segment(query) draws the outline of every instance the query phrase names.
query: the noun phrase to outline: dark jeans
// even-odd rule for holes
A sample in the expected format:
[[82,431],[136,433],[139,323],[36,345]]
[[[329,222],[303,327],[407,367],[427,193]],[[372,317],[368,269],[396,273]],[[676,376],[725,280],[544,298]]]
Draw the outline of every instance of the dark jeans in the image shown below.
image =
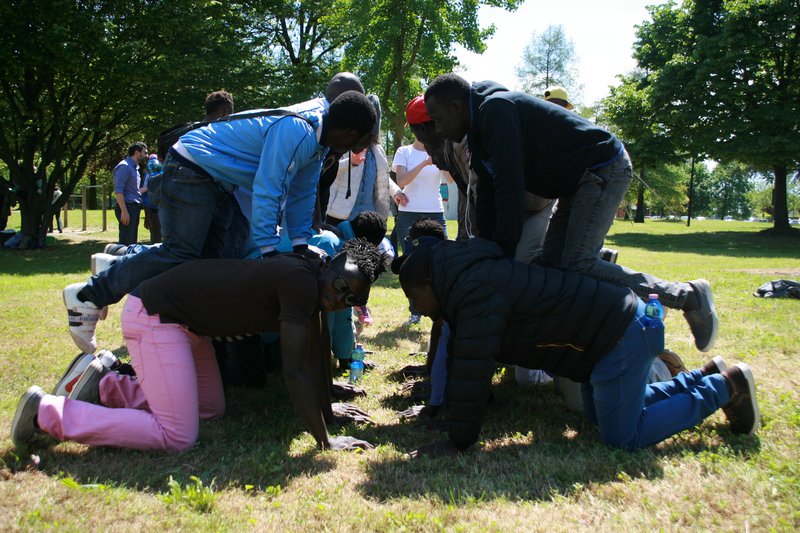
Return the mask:
[[129,214],[130,220],[128,225],[123,225],[121,221],[121,210],[118,204],[115,205],[115,214],[119,224],[119,243],[128,245],[137,243],[138,239],[138,227],[141,208],[141,204],[129,202],[126,202],[125,204]]
[[116,262],[108,269],[96,276],[91,277],[82,292],[91,301],[100,307],[117,302],[142,282],[188,260],[221,257],[231,222],[233,197],[209,178],[169,158],[165,162],[163,176],[156,190],[150,183],[150,199],[158,202],[164,244]]

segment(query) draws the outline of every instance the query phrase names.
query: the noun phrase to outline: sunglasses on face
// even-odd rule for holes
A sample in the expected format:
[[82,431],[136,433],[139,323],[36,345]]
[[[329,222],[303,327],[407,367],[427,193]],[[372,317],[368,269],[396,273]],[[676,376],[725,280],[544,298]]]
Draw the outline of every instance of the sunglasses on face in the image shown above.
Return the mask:
[[352,291],[346,281],[342,276],[338,276],[333,282],[332,285],[333,289],[339,294],[344,295],[344,302],[347,306],[351,307],[359,304],[359,299]]

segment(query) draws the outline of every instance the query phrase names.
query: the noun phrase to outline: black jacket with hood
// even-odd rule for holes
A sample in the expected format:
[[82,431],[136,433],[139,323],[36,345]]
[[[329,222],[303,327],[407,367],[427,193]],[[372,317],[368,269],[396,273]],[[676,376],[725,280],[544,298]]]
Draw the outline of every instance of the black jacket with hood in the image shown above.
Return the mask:
[[613,135],[577,114],[552,103],[523,93],[510,91],[496,82],[485,81],[472,84],[470,95],[470,118],[469,147],[472,156],[471,165],[478,175],[476,211],[479,234],[501,244],[507,255],[512,256],[521,233],[525,191],[547,198],[559,198],[572,196],[586,170],[611,161],[621,153],[623,146]]
[[448,350],[448,374],[449,436],[454,445],[463,449],[477,441],[495,367],[495,361],[543,370],[581,382],[587,381],[594,365],[616,345],[635,316],[638,300],[630,289],[599,281],[584,275],[557,269],[529,265],[503,257],[502,250],[496,243],[479,238],[464,242],[447,241],[430,248],[431,281],[443,316],[452,329]]

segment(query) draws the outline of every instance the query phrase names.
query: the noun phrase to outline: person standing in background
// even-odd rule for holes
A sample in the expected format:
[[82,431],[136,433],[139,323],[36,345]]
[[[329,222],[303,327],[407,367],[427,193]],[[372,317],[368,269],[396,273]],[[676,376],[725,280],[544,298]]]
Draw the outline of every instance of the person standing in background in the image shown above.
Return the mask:
[[116,199],[115,212],[119,225],[119,243],[128,245],[137,243],[138,237],[138,226],[142,200],[139,190],[140,181],[139,172],[139,165],[147,162],[148,152],[147,146],[142,142],[138,142],[131,145],[128,150],[128,156],[117,165],[113,171],[114,190]]

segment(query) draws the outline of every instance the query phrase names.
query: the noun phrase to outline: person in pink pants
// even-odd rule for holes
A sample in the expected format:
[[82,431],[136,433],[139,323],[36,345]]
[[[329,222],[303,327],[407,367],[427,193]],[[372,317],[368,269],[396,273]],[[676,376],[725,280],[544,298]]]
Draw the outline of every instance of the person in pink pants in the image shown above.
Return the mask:
[[178,453],[192,447],[198,439],[200,421],[223,416],[225,408],[224,391],[210,336],[229,337],[273,331],[281,332],[284,375],[291,400],[321,448],[346,449],[370,447],[369,443],[347,436],[329,437],[325,423],[331,410],[320,345],[320,310],[331,311],[367,301],[370,286],[384,268],[382,254],[365,241],[355,240],[346,244],[344,252],[331,262],[293,253],[259,260],[204,260],[188,262],[141,284],[127,299],[122,315],[122,330],[137,378],[109,371],[97,360],[92,362],[72,389],[69,398],[45,394],[40,387],[32,387],[22,396],[12,426],[12,439],[18,446],[30,442],[39,430],[61,440],[70,440],[86,444]]

